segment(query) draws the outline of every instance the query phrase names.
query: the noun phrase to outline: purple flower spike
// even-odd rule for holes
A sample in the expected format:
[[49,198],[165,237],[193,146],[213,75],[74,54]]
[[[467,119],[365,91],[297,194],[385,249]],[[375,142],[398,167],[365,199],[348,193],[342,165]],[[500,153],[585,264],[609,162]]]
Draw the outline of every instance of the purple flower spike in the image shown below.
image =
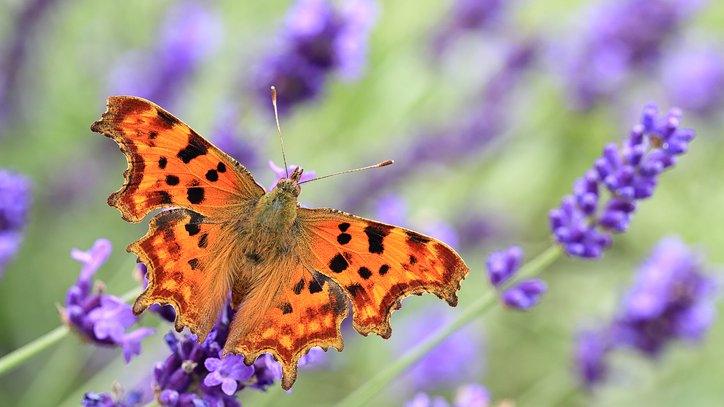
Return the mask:
[[98,239],[90,250],[84,251],[73,249],[70,256],[82,264],[82,268],[76,283],[67,290],[65,306],[61,311],[61,315],[65,322],[76,332],[87,341],[103,346],[116,346],[122,348],[124,357],[127,362],[141,351],[140,342],[146,337],[153,334],[154,330],[150,328],[139,328],[133,331],[127,331],[137,321],[130,306],[117,297],[92,290],[93,277],[98,270],[107,260],[112,250],[110,241],[103,239]]
[[19,248],[22,241],[23,234],[31,201],[30,181],[25,177],[19,174],[5,170],[0,169],[0,276],[4,271],[5,266],[13,259]]
[[665,345],[675,339],[694,341],[700,339],[708,330],[714,319],[715,311],[712,299],[715,288],[714,281],[702,273],[703,266],[699,257],[677,238],[663,239],[654,250],[650,258],[641,266],[633,286],[625,297],[612,329],[619,344],[630,346],[646,354],[655,356],[663,349]]
[[486,263],[488,272],[488,277],[491,283],[494,287],[498,287],[512,277],[517,271],[521,264],[523,257],[523,252],[521,248],[516,246],[513,246],[505,250],[491,253],[488,258]]
[[268,55],[263,59],[253,83],[258,90],[263,106],[269,106],[269,88],[272,84],[278,88],[279,112],[284,114],[300,103],[314,99],[321,93],[323,85],[330,73],[336,72],[344,79],[356,79],[361,73],[365,64],[368,38],[376,19],[376,3],[372,0],[347,0],[338,11],[328,0],[298,0],[288,11],[284,27],[279,37],[279,52]]
[[456,0],[453,5],[448,17],[441,28],[433,39],[432,44],[433,50],[438,57],[442,55],[450,46],[457,39],[470,32],[488,30],[500,25],[502,18],[505,14],[507,2],[500,0]]
[[646,72],[659,63],[663,47],[677,34],[688,16],[697,8],[695,2],[684,0],[618,0],[605,2],[592,11],[592,18],[586,22],[586,30],[572,49],[565,67],[565,72],[572,104],[579,109],[589,109],[613,96],[631,81],[635,73]]
[[575,366],[582,383],[589,388],[605,380],[608,370],[605,358],[611,349],[611,346],[605,333],[590,331],[582,331],[577,338],[577,347],[575,353]]
[[703,116],[711,116],[720,111],[724,100],[724,53],[718,50],[708,49],[689,50],[665,59],[664,76],[664,81],[668,95],[672,102],[688,111],[692,111]]
[[[629,135],[620,145],[610,144],[605,147],[601,156],[584,176],[574,183],[573,194],[563,198],[560,206],[549,213],[551,232],[569,255],[584,258],[600,258],[612,242],[612,234],[625,232],[628,228],[639,201],[652,196],[658,183],[659,176],[666,170],[675,165],[677,157],[685,153],[694,137],[693,130],[679,128],[682,113],[677,109],[672,109],[666,116],[659,118],[655,105],[649,105],[644,108],[640,124],[634,126]],[[608,200],[601,202],[603,191],[608,191]]]
[[505,305],[511,308],[521,310],[527,310],[537,305],[541,297],[547,290],[547,284],[543,281],[539,279],[529,279],[521,282],[508,289],[503,293],[502,298]]
[[204,365],[210,372],[203,381],[204,385],[211,387],[220,385],[223,392],[229,396],[233,396],[237,390],[238,382],[244,382],[253,376],[255,371],[254,367],[245,365],[243,361],[243,357],[238,355],[229,355],[222,359],[214,358],[208,358],[204,361]]

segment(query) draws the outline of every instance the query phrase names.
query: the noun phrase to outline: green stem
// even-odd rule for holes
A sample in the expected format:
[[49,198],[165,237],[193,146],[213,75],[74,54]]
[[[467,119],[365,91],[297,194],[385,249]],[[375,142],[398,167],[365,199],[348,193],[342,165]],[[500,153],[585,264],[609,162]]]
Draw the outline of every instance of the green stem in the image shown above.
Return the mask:
[[[16,368],[43,351],[58,343],[67,336],[70,330],[65,324],[56,328],[44,335],[17,349],[5,355],[0,358],[0,376],[5,374]],[[124,294],[121,298],[126,302],[140,294],[141,288],[137,287]]]
[[[389,364],[368,381],[351,393],[337,404],[337,407],[355,407],[369,405],[369,400],[382,390],[398,376],[451,335],[493,307],[497,302],[497,293],[493,290],[489,290],[466,308],[452,321],[446,326],[417,345],[398,359]],[[556,260],[562,253],[558,245],[554,245],[521,267],[518,273],[520,279],[534,276],[538,274]]]

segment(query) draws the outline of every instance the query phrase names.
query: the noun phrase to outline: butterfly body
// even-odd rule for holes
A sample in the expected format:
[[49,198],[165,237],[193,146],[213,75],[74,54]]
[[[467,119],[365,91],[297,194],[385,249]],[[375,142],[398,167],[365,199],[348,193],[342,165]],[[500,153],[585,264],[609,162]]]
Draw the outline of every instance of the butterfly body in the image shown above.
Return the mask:
[[137,315],[154,303],[170,304],[177,310],[176,330],[187,327],[203,341],[217,320],[229,296],[235,312],[223,352],[241,353],[250,364],[262,353],[271,353],[281,365],[283,373],[282,387],[289,389],[296,378],[296,362],[313,346],[343,348],[340,326],[351,305],[354,328],[363,335],[375,333],[385,338],[391,335],[390,315],[401,306],[401,299],[412,294],[433,293],[453,306],[457,303],[456,292],[469,269],[457,253],[442,242],[416,232],[326,208],[311,209],[298,206],[302,170],[297,168],[267,193],[246,169],[166,111],[146,99],[125,96],[109,97],[107,110],[91,129],[117,141],[129,164],[123,187],[109,197],[109,204],[120,211],[124,219],[137,223],[153,210],[163,209],[151,219],[148,233],[127,247],[148,267],[148,285],[132,307]]

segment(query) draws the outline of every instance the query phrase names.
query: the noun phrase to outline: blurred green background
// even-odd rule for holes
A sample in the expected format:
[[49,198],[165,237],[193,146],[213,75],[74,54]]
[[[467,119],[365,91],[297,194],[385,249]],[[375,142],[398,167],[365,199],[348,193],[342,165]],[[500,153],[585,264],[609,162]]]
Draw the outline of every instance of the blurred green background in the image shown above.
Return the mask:
[[[111,141],[90,132],[89,125],[103,112],[109,73],[128,49],[146,49],[154,43],[163,13],[173,2],[66,0],[53,6],[27,41],[28,53],[19,81],[20,105],[12,124],[0,133],[0,166],[27,174],[33,179],[33,207],[23,246],[0,282],[0,354],[4,354],[55,328],[60,323],[56,309],[80,269],[68,256],[72,247],[89,248],[97,237],[106,237],[114,243],[114,254],[97,276],[117,296],[138,285],[131,274],[134,260],[123,248],[143,233],[147,224],[129,225],[106,202],[107,195],[121,185],[125,161]],[[614,378],[592,394],[579,389],[570,358],[576,329],[601,323],[613,313],[637,266],[661,237],[675,234],[705,252],[714,272],[724,260],[724,213],[722,113],[705,119],[685,114],[683,125],[697,129],[698,138],[674,170],[664,175],[654,198],[642,204],[628,233],[616,237],[614,246],[601,261],[562,259],[543,275],[551,286],[540,307],[524,314],[498,308],[480,318],[474,328],[484,336],[479,359],[467,362],[483,366],[480,375],[467,380],[485,385],[496,400],[510,399],[520,406],[553,405],[722,405],[724,366],[724,324],[717,320],[705,341],[696,346],[673,345],[659,360],[650,361],[633,354],[616,355]],[[404,164],[406,148],[423,129],[457,123],[476,101],[486,80],[501,64],[504,44],[529,34],[554,43],[574,36],[587,2],[555,0],[518,2],[512,16],[516,32],[468,37],[445,56],[445,62],[434,67],[427,51],[429,36],[451,4],[422,0],[414,2],[383,2],[371,37],[369,59],[364,75],[356,82],[329,81],[320,100],[301,106],[282,119],[288,161],[323,174],[391,158]],[[670,103],[653,84],[615,104],[605,104],[585,113],[569,109],[560,82],[541,61],[511,94],[510,117],[500,138],[482,152],[446,165],[422,166],[393,189],[409,202],[411,226],[432,218],[454,223],[458,214],[473,212],[499,220],[500,233],[461,253],[473,270],[462,288],[458,311],[488,288],[483,274],[486,253],[518,242],[531,257],[550,245],[547,214],[610,141],[619,141],[636,121],[642,105],[650,100],[667,110]],[[290,1],[275,0],[260,2],[217,1],[207,5],[222,16],[222,41],[183,89],[172,111],[201,134],[210,136],[219,111],[232,98],[243,107],[255,102],[248,92],[236,86],[263,52],[270,50]],[[116,349],[98,349],[71,336],[0,380],[0,405],[44,406],[77,405],[85,391],[109,391],[115,381],[129,387],[144,379],[166,352],[160,337],[167,329],[163,325],[155,336],[144,340],[142,355],[125,366]],[[405,338],[404,324],[429,307],[445,310],[446,304],[427,296],[408,299],[403,310],[393,315],[391,341],[347,333],[344,353],[330,352],[331,369],[303,372],[289,395],[275,385],[268,392],[242,391],[241,399],[245,406],[329,405],[347,394],[400,354],[395,344]],[[262,184],[268,185],[274,176],[263,163],[268,159],[282,162],[272,119],[262,109],[249,107],[240,125],[260,148],[261,164],[253,170]],[[365,175],[336,178],[305,186],[300,200],[307,206],[339,206]],[[686,31],[720,45],[724,37],[724,3],[712,2],[686,22]],[[374,405],[400,405],[416,392],[407,381],[398,380],[374,401]],[[0,0],[0,41],[9,36],[21,1]],[[160,325],[150,313],[142,318],[145,325]],[[359,215],[376,216],[372,206]],[[435,393],[449,396],[452,388]]]

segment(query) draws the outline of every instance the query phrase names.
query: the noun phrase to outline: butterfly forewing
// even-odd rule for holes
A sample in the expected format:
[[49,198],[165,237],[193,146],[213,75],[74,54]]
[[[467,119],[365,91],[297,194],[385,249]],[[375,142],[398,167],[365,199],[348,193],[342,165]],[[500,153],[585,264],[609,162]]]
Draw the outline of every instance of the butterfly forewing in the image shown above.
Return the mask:
[[125,220],[138,222],[151,210],[162,207],[183,207],[207,216],[213,216],[238,201],[258,199],[264,192],[247,171],[233,159],[219,150],[174,116],[153,103],[144,99],[127,96],[108,97],[107,110],[91,129],[113,139],[125,154],[128,162],[128,168],[125,173],[126,181],[121,189],[109,197],[108,203],[120,210]]

